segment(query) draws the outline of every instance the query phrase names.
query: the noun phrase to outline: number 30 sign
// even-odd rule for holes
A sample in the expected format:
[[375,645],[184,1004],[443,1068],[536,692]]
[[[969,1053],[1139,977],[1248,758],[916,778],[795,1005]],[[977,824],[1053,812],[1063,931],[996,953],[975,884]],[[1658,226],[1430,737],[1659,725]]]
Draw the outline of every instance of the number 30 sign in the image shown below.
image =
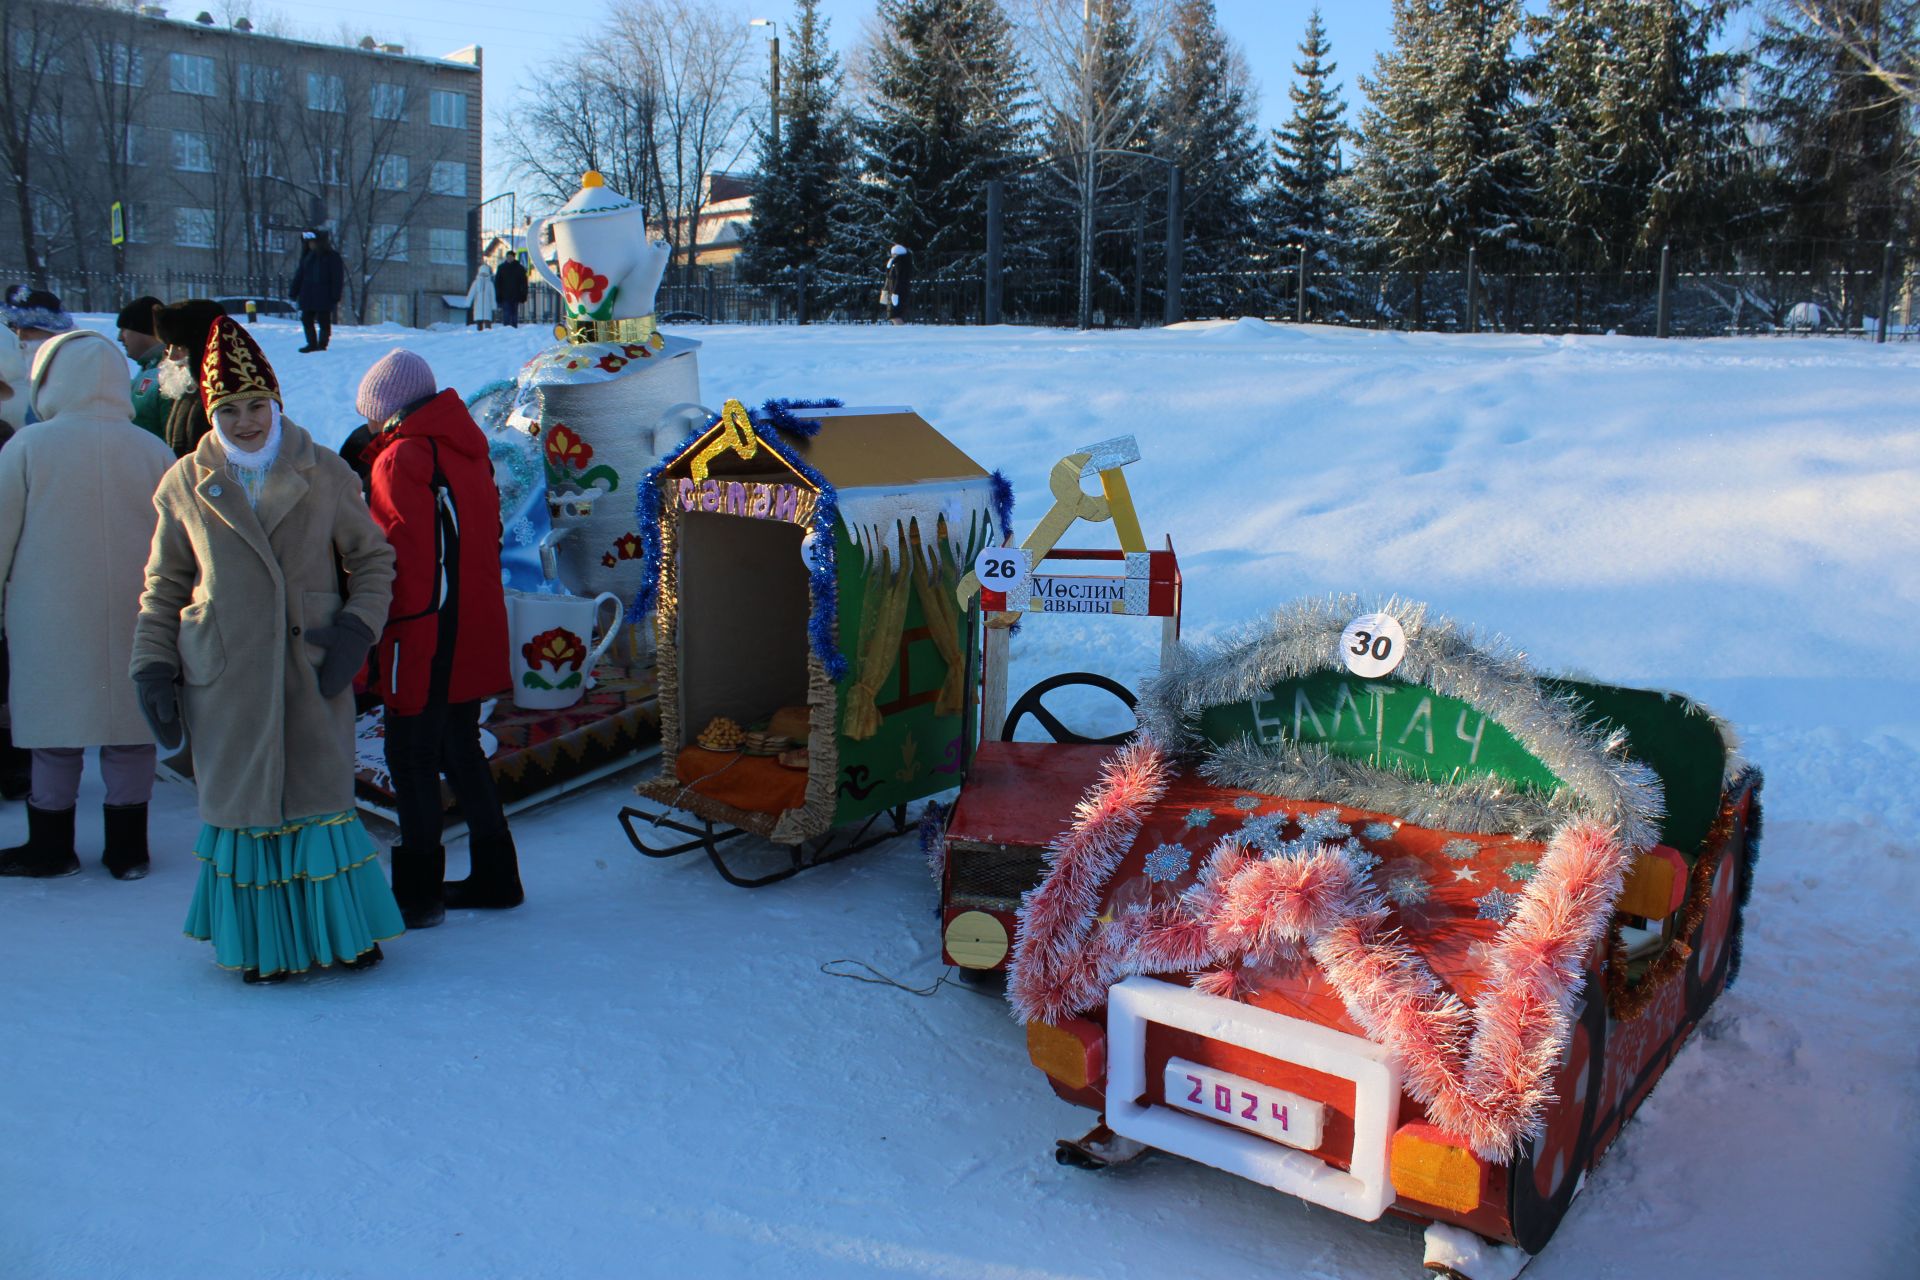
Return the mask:
[[1397,667],[1403,658],[1406,642],[1402,627],[1390,614],[1375,612],[1357,616],[1347,624],[1340,638],[1341,657],[1349,671],[1363,678],[1377,678],[1387,675]]

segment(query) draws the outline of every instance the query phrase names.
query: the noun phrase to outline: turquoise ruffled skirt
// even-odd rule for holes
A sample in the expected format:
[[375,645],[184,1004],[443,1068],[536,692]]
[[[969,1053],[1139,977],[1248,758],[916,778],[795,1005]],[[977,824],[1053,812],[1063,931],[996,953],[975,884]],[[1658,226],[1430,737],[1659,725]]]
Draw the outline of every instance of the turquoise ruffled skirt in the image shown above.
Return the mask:
[[293,821],[282,828],[228,829],[205,825],[194,848],[203,865],[184,928],[189,937],[213,942],[217,963],[226,968],[295,973],[361,957],[379,942],[404,933],[401,915],[379,861],[378,849],[354,812]]

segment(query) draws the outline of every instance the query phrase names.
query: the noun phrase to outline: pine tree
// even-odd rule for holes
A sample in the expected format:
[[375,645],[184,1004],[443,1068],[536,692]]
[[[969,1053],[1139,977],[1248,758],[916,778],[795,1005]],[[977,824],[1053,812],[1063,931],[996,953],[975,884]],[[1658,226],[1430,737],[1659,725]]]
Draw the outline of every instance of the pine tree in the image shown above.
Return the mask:
[[1794,0],[1772,6],[1758,47],[1766,114],[1773,124],[1772,150],[1784,191],[1783,229],[1801,239],[1878,243],[1910,233],[1914,218],[1916,143],[1909,111],[1913,104],[1868,68],[1870,63],[1901,71],[1910,96],[1920,61],[1920,37],[1913,4],[1884,0]]
[[1183,189],[1183,311],[1193,317],[1220,315],[1243,308],[1263,309],[1271,300],[1271,287],[1263,283],[1248,297],[1246,276],[1262,267],[1257,210],[1262,161],[1245,63],[1218,25],[1213,0],[1176,0],[1155,112],[1156,152],[1181,168]]
[[1342,147],[1348,133],[1343,118],[1346,107],[1332,78],[1336,70],[1318,6],[1314,8],[1298,49],[1302,60],[1293,64],[1296,79],[1290,89],[1292,112],[1287,122],[1272,131],[1272,167],[1263,202],[1267,239],[1275,246],[1299,246],[1308,264],[1308,314],[1328,319],[1345,319],[1348,298],[1344,282],[1346,241],[1352,233],[1353,214],[1344,193]]
[[1539,226],[1542,238],[1579,265],[1618,265],[1673,238],[1693,244],[1738,228],[1734,186],[1738,178],[1739,118],[1724,103],[1740,59],[1711,48],[1729,9],[1726,3],[1695,4],[1684,0],[1555,0],[1536,31],[1533,65],[1538,134],[1535,168],[1540,195]]
[[1362,113],[1355,185],[1366,231],[1382,260],[1421,271],[1463,258],[1469,248],[1524,250],[1531,200],[1526,122],[1518,106],[1519,72],[1513,49],[1521,18],[1520,0],[1394,0],[1393,47],[1378,56],[1374,76],[1360,79],[1370,104]]
[[851,154],[847,125],[837,102],[842,78],[838,59],[827,46],[828,21],[819,15],[819,0],[795,0],[795,14],[787,29],[790,43],[781,56],[781,133],[777,143],[769,130],[761,133],[759,176],[755,184],[752,221],[744,239],[739,271],[747,280],[767,281],[816,262],[829,240],[828,214],[836,191],[844,186]]
[[856,166],[834,201],[826,265],[843,276],[878,279],[890,244],[903,244],[914,253],[917,280],[943,273],[978,273],[984,242],[988,182],[1028,163],[1027,90],[1009,24],[997,0],[878,0],[878,35],[867,66],[871,114],[854,125]]

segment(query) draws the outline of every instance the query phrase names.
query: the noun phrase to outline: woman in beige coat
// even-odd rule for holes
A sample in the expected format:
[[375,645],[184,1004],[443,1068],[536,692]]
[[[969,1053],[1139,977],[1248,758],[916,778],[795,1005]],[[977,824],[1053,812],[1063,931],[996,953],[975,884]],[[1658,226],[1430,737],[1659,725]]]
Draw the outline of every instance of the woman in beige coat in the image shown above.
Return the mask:
[[8,640],[13,741],[33,752],[27,843],[0,853],[0,875],[58,876],[81,870],[75,850],[76,806],[85,748],[98,746],[106,790],[103,861],[117,879],[139,879],[148,869],[147,811],[156,772],[154,742],[126,676],[142,574],[154,525],[151,495],[173,459],[163,443],[133,424],[125,357],[100,333],[76,329],[49,339],[38,353],[28,386],[37,420],[0,449],[0,583],[4,583],[4,629]]
[[213,430],[166,474],[153,501],[158,514],[130,664],[145,712],[164,746],[178,740],[182,721],[190,739],[203,828],[195,849],[204,864],[185,930],[214,944],[217,962],[258,982],[332,964],[361,969],[379,960],[378,941],[398,935],[403,926],[375,848],[354,811],[354,710],[350,684],[386,620],[393,576],[394,555],[365,505],[359,479],[336,453],[316,448],[307,432],[280,416],[279,387],[263,354],[242,328],[224,316],[212,323],[200,388]]

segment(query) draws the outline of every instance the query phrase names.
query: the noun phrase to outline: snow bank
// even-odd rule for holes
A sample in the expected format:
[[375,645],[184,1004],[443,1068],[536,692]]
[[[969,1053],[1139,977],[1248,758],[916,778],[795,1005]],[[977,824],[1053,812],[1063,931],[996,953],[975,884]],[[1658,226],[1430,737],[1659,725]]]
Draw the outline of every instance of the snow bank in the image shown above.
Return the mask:
[[[642,861],[615,830],[624,783],[611,781],[517,820],[530,904],[394,942],[375,973],[247,989],[178,934],[194,874],[192,797],[164,787],[156,803],[154,874],[122,885],[97,868],[97,823],[81,822],[84,877],[0,886],[7,1048],[0,1056],[0,1269],[23,1276],[1226,1275],[1413,1275],[1419,1234],[1406,1223],[1357,1224],[1206,1169],[1166,1159],[1108,1178],[1056,1167],[1049,1146],[1090,1117],[1051,1098],[1000,1003],[948,986],[931,1000],[823,976],[821,963],[849,956],[921,985],[938,967],[932,892],[911,839],[751,896],[721,884],[702,863]],[[1920,473],[1920,350],[1831,341],[1390,335],[1240,322],[1111,335],[1001,328],[697,328],[707,399],[821,395],[917,407],[979,461],[1014,478],[1022,533],[1042,514],[1046,468],[1076,445],[1131,431],[1145,454],[1131,481],[1149,536],[1172,533],[1187,577],[1188,634],[1219,632],[1303,593],[1407,594],[1529,646],[1543,664],[1687,690],[1731,715],[1769,777],[1767,830],[1743,974],[1579,1201],[1535,1275],[1905,1276],[1920,1228],[1914,1043],[1920,1039],[1919,807],[1920,659]],[[502,376],[548,340],[543,332],[336,331],[331,351],[298,356],[298,326],[265,320],[254,328],[285,382],[289,413],[327,443],[346,436],[359,375],[392,345],[408,344],[464,393]],[[1053,617],[1029,620],[1015,642],[1014,689],[1061,668],[1138,678],[1154,661],[1157,627]],[[22,838],[23,811],[4,807],[0,840]]]

